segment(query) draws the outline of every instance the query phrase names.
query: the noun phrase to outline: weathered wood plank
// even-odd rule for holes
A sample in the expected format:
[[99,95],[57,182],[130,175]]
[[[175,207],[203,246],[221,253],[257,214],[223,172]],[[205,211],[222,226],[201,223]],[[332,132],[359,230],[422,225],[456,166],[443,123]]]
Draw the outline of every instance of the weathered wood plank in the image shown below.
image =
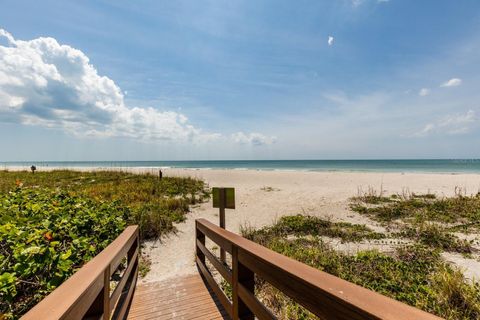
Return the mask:
[[218,301],[211,290],[204,281],[199,274],[195,274],[165,281],[138,285],[134,295],[127,319],[133,320],[162,319],[229,319],[227,314]]

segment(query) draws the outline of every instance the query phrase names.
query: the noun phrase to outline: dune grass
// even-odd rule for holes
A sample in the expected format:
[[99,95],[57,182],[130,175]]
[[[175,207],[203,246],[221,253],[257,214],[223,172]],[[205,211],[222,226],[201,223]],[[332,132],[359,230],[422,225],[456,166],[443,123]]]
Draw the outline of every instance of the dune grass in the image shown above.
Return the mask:
[[[390,222],[399,219],[406,219],[417,222],[432,221],[453,224],[459,228],[464,227],[465,230],[474,229],[480,227],[480,194],[470,196],[466,196],[459,194],[453,197],[446,197],[438,198],[432,194],[425,194],[421,195],[413,194],[403,196],[395,195],[388,197],[381,196],[378,200],[373,202],[370,195],[355,197],[351,206],[352,210],[367,215],[371,218],[380,222]],[[374,206],[368,206],[368,204],[374,204]]]
[[[450,319],[477,319],[480,315],[480,287],[478,283],[470,283],[463,276],[461,272],[444,262],[440,257],[440,252],[421,244],[399,247],[390,255],[373,250],[361,251],[354,255],[349,255],[336,251],[319,236],[325,235],[349,239],[361,239],[373,234],[363,226],[347,224],[349,232],[330,232],[337,227],[330,223],[325,224],[320,218],[295,216],[282,218],[274,225],[257,230],[243,228],[244,236],[273,250],[326,272],[434,314]],[[261,279],[256,279],[256,291],[263,302],[281,319],[315,319],[313,315]],[[374,238],[378,237],[373,232]]]
[[[387,196],[370,188],[367,192],[359,192],[358,196],[351,199],[351,209],[385,226],[387,230],[385,234],[374,232],[365,226],[346,223],[334,223],[310,216],[298,216],[284,217],[270,226],[257,230],[245,227],[242,231],[244,236],[275,251],[351,282],[448,319],[480,319],[480,286],[478,282],[466,280],[461,271],[443,260],[440,255],[442,251],[456,252],[469,255],[476,250],[473,241],[462,240],[454,232],[478,234],[480,223],[480,194],[468,196],[461,192],[450,198],[444,197],[439,198],[433,194],[417,194],[405,192],[398,195]],[[307,319],[316,317],[261,279],[256,279],[256,289],[263,302],[281,319]],[[412,245],[392,246],[393,253],[384,253],[374,250],[360,251],[353,255],[337,251],[324,241],[324,237],[339,238],[344,242],[353,242],[386,238],[408,238]]]
[[480,226],[480,194],[467,196],[458,191],[454,197],[438,197],[431,193],[423,194],[405,193],[401,195],[385,196],[371,191],[352,198],[351,209],[372,219],[392,229],[398,229],[392,235],[396,237],[409,239],[427,246],[445,251],[469,254],[475,251],[473,240],[469,241],[460,238],[454,233],[472,234],[478,234]]
[[364,225],[353,224],[344,222],[333,222],[314,216],[297,215],[293,216],[285,216],[280,218],[276,223],[271,226],[255,231],[245,226],[242,227],[242,234],[255,234],[255,241],[263,245],[269,242],[271,238],[285,238],[291,236],[295,237],[316,236],[324,236],[332,238],[339,238],[344,242],[352,242],[367,239],[372,240],[385,238],[383,234],[375,232]]
[[432,223],[420,223],[413,226],[404,226],[401,232],[395,234],[399,237],[411,239],[417,242],[430,247],[444,250],[450,252],[456,252],[464,254],[470,254],[474,250],[472,246],[473,241],[469,241],[462,239],[460,239],[455,235],[445,230],[445,228],[438,224]]

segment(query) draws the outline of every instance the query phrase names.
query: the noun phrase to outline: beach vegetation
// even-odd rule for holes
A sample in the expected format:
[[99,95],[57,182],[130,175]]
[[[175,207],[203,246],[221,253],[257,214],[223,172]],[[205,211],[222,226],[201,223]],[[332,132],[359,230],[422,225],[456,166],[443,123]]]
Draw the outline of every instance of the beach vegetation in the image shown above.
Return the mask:
[[472,246],[472,241],[468,241],[464,239],[460,239],[455,235],[445,230],[445,228],[438,224],[434,223],[423,223],[412,226],[403,226],[402,231],[397,234],[398,237],[413,239],[414,241],[433,248],[438,248],[445,251],[462,253],[463,254],[470,254],[474,250]]
[[[288,219],[281,221],[271,226],[256,230],[249,228],[243,228],[243,235],[249,239],[265,246],[270,249],[323,271],[413,306],[448,319],[477,319],[480,315],[480,285],[476,282],[469,282],[458,269],[444,262],[441,258],[439,249],[432,249],[422,244],[406,245],[397,248],[391,253],[384,253],[374,250],[360,251],[352,255],[337,251],[319,236],[318,228],[312,226],[311,219],[294,218],[293,228],[287,228],[289,232],[275,232],[271,230],[285,230],[285,223]],[[256,291],[260,299],[281,319],[316,319],[312,314],[261,279],[256,278]],[[304,236],[309,233],[309,237]]]
[[471,233],[478,234],[480,225],[480,195],[467,196],[462,188],[456,188],[454,197],[438,197],[432,193],[422,194],[415,193],[390,196],[391,201],[372,205],[368,198],[360,197],[353,198],[350,206],[353,211],[365,215],[374,220],[383,224],[392,230],[398,230],[390,235],[399,238],[406,238],[430,247],[452,252],[456,252],[468,255],[478,250],[473,246],[474,240],[459,239],[458,233],[464,236]]
[[387,202],[391,202],[393,198],[385,196],[384,197],[383,185],[380,189],[380,191],[377,191],[374,187],[370,186],[365,190],[361,188],[358,188],[356,197],[352,197],[352,200],[356,201],[360,201],[367,204],[379,204]]
[[254,232],[252,228],[247,226],[242,226],[241,229],[242,234],[255,234],[255,241],[261,244],[268,243],[270,238],[299,237],[316,237],[323,236],[333,238],[338,238],[345,242],[353,242],[366,239],[371,240],[385,238],[384,234],[376,232],[364,225],[354,224],[343,222],[334,222],[314,216],[300,215],[284,216],[271,226],[266,227]]
[[[139,224],[141,240],[156,239],[175,230],[174,223],[183,221],[190,205],[202,202],[209,198],[209,191],[202,181],[189,178],[158,177],[150,174],[136,174],[112,171],[85,172],[62,170],[46,172],[18,172],[0,171],[0,319],[17,319],[102,250],[122,232],[128,224]],[[140,258],[139,273],[143,276],[149,271],[150,258],[142,254]]]
[[399,219],[410,219],[416,222],[435,221],[448,224],[452,224],[452,227],[467,229],[477,229],[480,223],[480,195],[467,196],[459,194],[453,197],[445,197],[439,198],[431,194],[413,194],[406,197],[389,197],[393,201],[384,202],[380,205],[374,206],[369,206],[370,202],[366,198],[357,197],[352,199],[351,209],[357,212],[366,215],[379,222],[390,222]]
[[72,194],[63,190],[44,188],[22,188],[18,187],[11,191],[0,194],[0,313],[6,319],[17,318],[38,302],[47,294],[52,291],[79,268],[96,255],[120,234],[127,225],[130,209],[117,201],[96,201],[88,197]]
[[119,201],[130,209],[128,224],[138,224],[140,228],[140,235],[142,239],[156,239],[167,233],[175,231],[174,223],[183,222],[190,206],[204,201],[210,197],[209,191],[203,181],[191,178],[169,177],[164,177],[160,180],[155,174],[139,174],[117,171],[98,171],[88,172],[65,170],[55,170],[53,171],[38,171],[34,174],[24,171],[0,171],[0,193],[7,192],[20,183],[24,188],[37,188],[42,187],[57,188],[88,197],[98,201]]

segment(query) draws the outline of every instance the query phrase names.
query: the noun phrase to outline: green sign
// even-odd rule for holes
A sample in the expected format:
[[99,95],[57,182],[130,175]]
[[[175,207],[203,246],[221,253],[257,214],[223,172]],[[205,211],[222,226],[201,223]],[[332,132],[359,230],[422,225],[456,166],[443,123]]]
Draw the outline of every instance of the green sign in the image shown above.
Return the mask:
[[213,202],[213,207],[216,208],[220,208],[220,202],[222,197],[221,195],[222,191],[224,193],[224,197],[223,207],[226,208],[231,209],[235,209],[235,192],[234,188],[218,188],[214,187],[212,190]]

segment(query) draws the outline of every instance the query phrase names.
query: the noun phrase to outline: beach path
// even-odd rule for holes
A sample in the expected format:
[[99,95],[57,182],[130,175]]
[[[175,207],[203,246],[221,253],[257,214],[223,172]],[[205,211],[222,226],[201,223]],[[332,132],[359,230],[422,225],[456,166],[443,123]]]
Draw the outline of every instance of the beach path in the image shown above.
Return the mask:
[[[429,192],[449,196],[453,195],[456,187],[460,187],[468,193],[477,193],[480,185],[480,174],[441,174],[348,172],[261,171],[251,170],[196,170],[170,169],[164,171],[167,176],[188,176],[200,178],[207,182],[210,187],[234,187],[236,194],[236,210],[226,210],[226,229],[238,233],[243,225],[256,228],[271,224],[282,215],[307,214],[324,217],[337,221],[343,221],[360,224],[365,224],[374,229],[381,231],[383,228],[367,218],[349,210],[349,198],[357,195],[359,189],[366,190],[371,187],[378,191],[382,190],[387,194],[407,192],[425,193]],[[151,260],[151,271],[142,279],[141,283],[160,281],[174,277],[196,274],[194,258],[195,219],[203,218],[218,224],[218,209],[214,209],[210,201],[193,207],[185,222],[176,225],[177,232],[158,241],[145,243],[144,251]]]

